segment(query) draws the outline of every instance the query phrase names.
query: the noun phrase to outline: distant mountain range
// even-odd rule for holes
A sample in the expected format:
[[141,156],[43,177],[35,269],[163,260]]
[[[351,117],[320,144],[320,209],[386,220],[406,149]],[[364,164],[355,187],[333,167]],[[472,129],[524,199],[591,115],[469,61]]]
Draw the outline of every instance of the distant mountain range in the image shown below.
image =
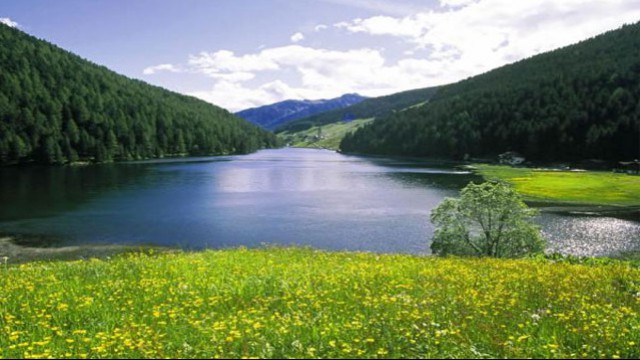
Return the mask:
[[379,97],[369,98],[356,104],[350,106],[322,112],[283,124],[276,129],[275,133],[305,131],[315,126],[321,126],[333,123],[353,120],[358,119],[368,119],[382,117],[414,107],[418,107],[426,104],[437,91],[437,87],[416,89]]
[[340,97],[332,99],[314,100],[288,100],[255,108],[247,109],[236,113],[236,115],[268,130],[274,130],[290,122],[316,114],[336,109],[345,108],[361,102],[368,98],[355,94],[346,94]]

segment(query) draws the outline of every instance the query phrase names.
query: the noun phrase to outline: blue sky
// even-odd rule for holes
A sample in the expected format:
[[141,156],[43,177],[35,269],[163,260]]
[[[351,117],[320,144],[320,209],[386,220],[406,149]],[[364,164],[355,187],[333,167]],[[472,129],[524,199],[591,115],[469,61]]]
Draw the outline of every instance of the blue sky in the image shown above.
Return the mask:
[[59,0],[0,0],[0,20],[125,75],[198,97],[234,111],[292,98],[330,98],[353,92],[369,96],[378,96],[409,89],[443,84],[463,79],[511,62],[582,40],[622,25],[640,20],[640,0],[330,0]]

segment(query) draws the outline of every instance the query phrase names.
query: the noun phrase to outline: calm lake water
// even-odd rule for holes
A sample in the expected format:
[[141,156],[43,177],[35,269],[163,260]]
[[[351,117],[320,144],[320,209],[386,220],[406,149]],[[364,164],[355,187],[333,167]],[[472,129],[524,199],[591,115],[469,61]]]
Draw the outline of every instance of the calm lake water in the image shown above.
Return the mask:
[[[348,156],[329,151],[289,148],[263,151],[243,156],[194,158],[73,167],[12,167],[0,169],[0,233],[43,236],[58,245],[100,243],[171,245],[192,249],[249,246],[268,244],[300,245],[326,249],[427,254],[433,230],[428,214],[445,196],[453,196],[470,181],[480,181],[478,177],[445,165],[419,161]],[[538,219],[553,249],[578,255],[602,255],[640,248],[640,221],[619,219],[610,217],[544,212]]]

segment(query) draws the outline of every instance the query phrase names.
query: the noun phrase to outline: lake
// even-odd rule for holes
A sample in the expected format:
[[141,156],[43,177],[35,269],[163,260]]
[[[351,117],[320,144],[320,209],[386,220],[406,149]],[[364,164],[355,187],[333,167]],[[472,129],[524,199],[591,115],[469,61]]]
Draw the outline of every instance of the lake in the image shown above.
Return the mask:
[[[453,196],[470,181],[480,181],[479,177],[446,164],[425,161],[353,156],[322,150],[285,148],[276,150],[264,150],[250,155],[170,159],[112,164],[64,167],[25,166],[0,168],[0,234],[36,237],[53,245],[88,244],[153,244],[195,249],[246,246],[251,247],[269,244],[310,246],[320,249],[427,254],[433,230],[428,214],[445,196]],[[552,249],[577,255],[605,255],[640,249],[640,220],[572,213],[567,211],[544,212],[538,219]]]

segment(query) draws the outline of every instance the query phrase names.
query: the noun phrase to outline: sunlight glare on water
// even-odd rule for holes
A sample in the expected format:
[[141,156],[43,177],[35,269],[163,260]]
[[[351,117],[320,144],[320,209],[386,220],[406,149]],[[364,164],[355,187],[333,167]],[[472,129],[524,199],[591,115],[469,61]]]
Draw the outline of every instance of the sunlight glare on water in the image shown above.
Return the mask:
[[[0,233],[54,238],[58,245],[98,243],[169,245],[192,249],[246,246],[260,246],[264,243],[315,247],[319,249],[427,254],[434,229],[428,215],[445,197],[456,196],[459,190],[471,181],[480,182],[480,178],[468,172],[458,170],[450,164],[406,159],[352,156],[321,150],[289,149],[264,150],[250,155],[171,159],[74,167],[23,167],[5,168],[0,174]],[[601,255],[640,249],[640,222],[582,215],[578,216],[545,212],[538,219],[552,250],[577,255]]]
[[564,216],[549,214],[543,214],[541,218],[543,225],[543,234],[548,240],[548,251],[579,256],[601,256],[621,253],[627,251],[637,251],[640,247],[640,236],[638,223],[631,221],[607,217],[583,216],[577,217],[568,215]]

